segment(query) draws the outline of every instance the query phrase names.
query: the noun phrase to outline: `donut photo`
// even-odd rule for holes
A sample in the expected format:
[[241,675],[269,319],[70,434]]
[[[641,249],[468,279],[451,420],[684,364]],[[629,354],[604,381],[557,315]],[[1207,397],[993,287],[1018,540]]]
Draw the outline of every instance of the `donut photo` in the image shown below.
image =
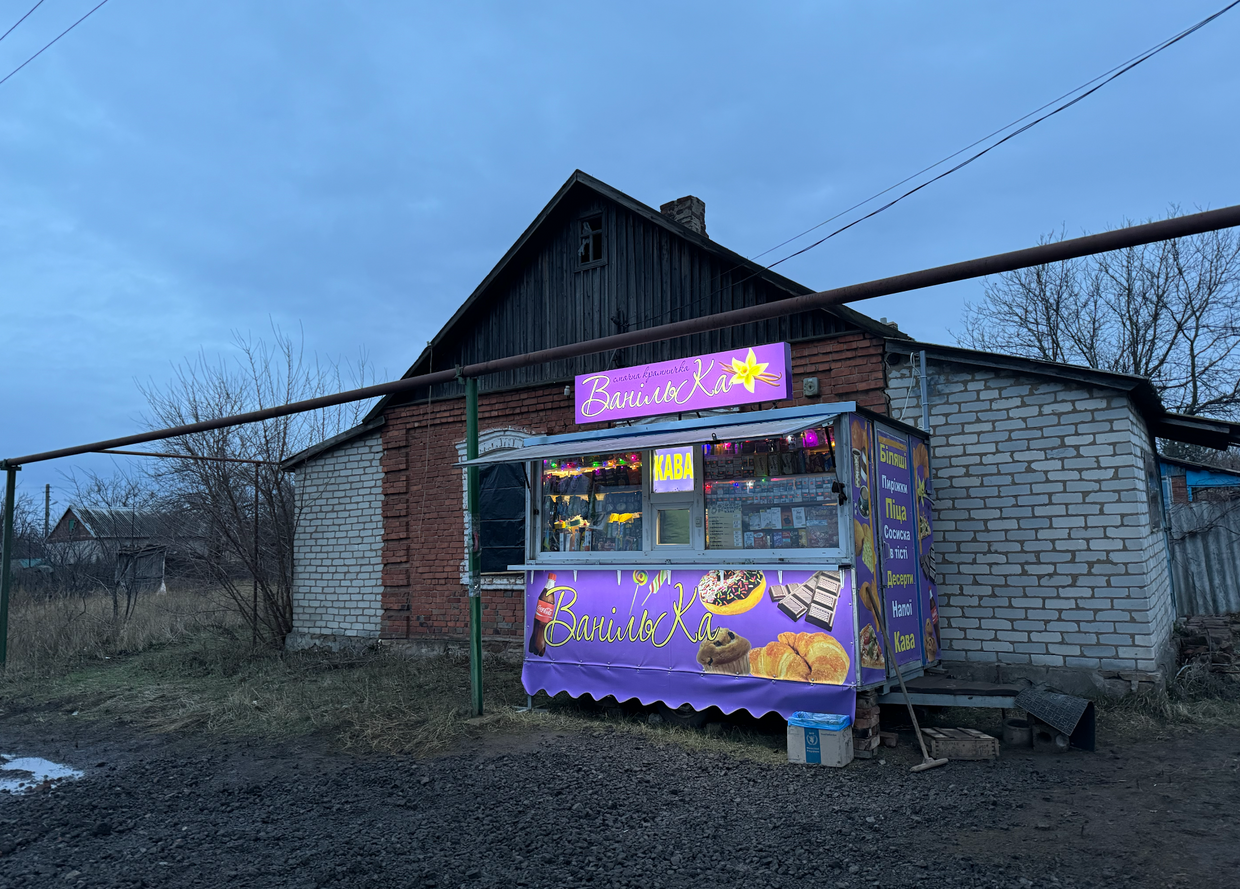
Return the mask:
[[754,607],[761,600],[766,587],[765,575],[760,571],[738,570],[720,570],[709,572],[702,577],[694,591],[704,607],[710,612],[717,615],[733,615],[745,613]]

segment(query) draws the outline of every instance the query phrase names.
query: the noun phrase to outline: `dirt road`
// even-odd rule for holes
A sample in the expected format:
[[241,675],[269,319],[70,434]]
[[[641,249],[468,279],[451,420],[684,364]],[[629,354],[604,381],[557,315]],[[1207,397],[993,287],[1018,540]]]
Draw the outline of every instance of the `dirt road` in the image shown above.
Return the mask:
[[1240,731],[1214,730],[1060,756],[1006,752],[995,764],[959,763],[917,775],[907,771],[914,758],[907,739],[885,759],[834,770],[764,764],[686,750],[599,724],[578,733],[483,737],[451,755],[428,761],[333,754],[311,741],[285,746],[144,734],[121,726],[57,716],[35,724],[27,713],[0,718],[0,752],[51,758],[84,771],[80,780],[22,796],[0,795],[0,887],[409,887],[413,886],[650,887],[1142,887],[1231,885],[1240,874],[1240,837],[1232,811],[1240,795]]

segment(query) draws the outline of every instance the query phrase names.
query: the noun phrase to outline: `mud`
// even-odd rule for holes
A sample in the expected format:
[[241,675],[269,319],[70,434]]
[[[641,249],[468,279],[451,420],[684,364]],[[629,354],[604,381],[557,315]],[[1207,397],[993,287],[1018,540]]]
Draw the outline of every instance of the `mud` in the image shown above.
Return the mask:
[[1211,730],[1062,755],[1005,750],[997,763],[960,763],[914,775],[911,736],[879,761],[858,762],[844,770],[756,763],[723,755],[694,753],[602,727],[575,733],[488,737],[434,761],[340,755],[311,740],[285,745],[225,742],[203,736],[153,736],[128,728],[56,717],[35,724],[28,715],[0,718],[0,748],[13,755],[43,757],[82,771],[84,777],[19,795],[0,794],[0,886],[161,887],[165,886],[362,887],[458,886],[653,887],[1143,887],[1224,885],[1240,874],[1240,835],[1232,812],[1240,794],[1240,730]]

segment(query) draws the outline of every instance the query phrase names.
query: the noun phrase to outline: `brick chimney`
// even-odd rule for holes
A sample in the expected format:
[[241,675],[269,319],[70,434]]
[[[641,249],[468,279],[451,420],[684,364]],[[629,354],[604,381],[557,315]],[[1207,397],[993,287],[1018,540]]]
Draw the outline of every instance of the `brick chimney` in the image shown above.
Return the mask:
[[697,197],[689,195],[661,205],[660,213],[685,226],[704,237],[708,237],[705,224],[705,202]]

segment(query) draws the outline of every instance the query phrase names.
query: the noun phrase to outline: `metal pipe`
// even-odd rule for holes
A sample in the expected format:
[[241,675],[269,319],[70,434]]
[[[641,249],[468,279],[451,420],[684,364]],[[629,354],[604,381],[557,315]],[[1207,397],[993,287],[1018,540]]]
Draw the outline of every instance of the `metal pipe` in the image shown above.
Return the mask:
[[459,376],[470,378],[731,327],[833,306],[1041,265],[1240,225],[1240,205],[1238,205],[966,261],[758,305],[469,365],[458,369],[426,374],[265,409],[0,461],[0,466],[26,464],[105,450],[270,419],[371,398],[407,392],[454,380]]
[[[468,537],[470,664],[472,712],[475,717],[483,715],[482,634],[482,614],[480,584],[479,467],[469,466],[466,473],[467,485],[467,529]],[[466,447],[467,459],[475,459],[478,455],[478,382],[476,376],[465,379],[466,407]]]
[[253,621],[252,644],[257,646],[259,621],[258,614],[258,598],[259,576],[258,571],[259,549],[259,476],[260,464],[255,460],[254,465],[253,527],[252,608]]
[[279,465],[279,461],[266,461],[249,459],[175,454],[115,449],[97,451],[101,454],[151,457],[216,462],[262,465]]
[[2,550],[0,554],[0,671],[7,668],[7,641],[11,575],[12,550],[14,549],[14,529],[13,525],[15,504],[16,473],[22,467],[9,463],[6,467],[6,483],[4,499]]

